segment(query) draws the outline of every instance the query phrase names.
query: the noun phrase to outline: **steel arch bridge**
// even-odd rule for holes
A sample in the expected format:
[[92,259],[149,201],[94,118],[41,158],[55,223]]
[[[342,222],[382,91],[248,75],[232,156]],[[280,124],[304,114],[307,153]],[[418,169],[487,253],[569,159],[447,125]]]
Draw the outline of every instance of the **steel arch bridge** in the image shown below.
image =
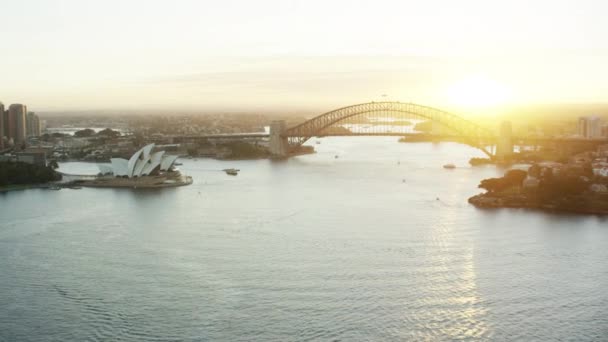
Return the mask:
[[[311,138],[317,136],[336,136],[349,135],[404,136],[403,132],[396,132],[392,127],[396,124],[403,123],[409,119],[419,119],[426,120],[445,128],[453,134],[462,138],[465,143],[482,151],[491,158],[494,158],[493,144],[496,140],[495,134],[489,130],[475,123],[453,114],[434,108],[412,103],[390,102],[370,102],[343,107],[320,115],[296,126],[283,130],[280,135],[282,139],[286,139],[290,149],[297,148]],[[368,126],[362,130],[361,125]],[[349,129],[343,127],[350,125]]]

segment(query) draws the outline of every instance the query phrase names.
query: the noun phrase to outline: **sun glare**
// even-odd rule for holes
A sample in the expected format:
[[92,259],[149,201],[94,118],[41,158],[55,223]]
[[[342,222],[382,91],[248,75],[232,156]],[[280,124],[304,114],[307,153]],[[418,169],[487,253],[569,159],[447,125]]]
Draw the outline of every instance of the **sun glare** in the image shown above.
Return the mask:
[[475,75],[461,80],[449,87],[447,91],[447,97],[452,105],[461,106],[472,108],[484,108],[498,106],[506,103],[509,99],[511,95],[507,87],[500,83],[483,76]]

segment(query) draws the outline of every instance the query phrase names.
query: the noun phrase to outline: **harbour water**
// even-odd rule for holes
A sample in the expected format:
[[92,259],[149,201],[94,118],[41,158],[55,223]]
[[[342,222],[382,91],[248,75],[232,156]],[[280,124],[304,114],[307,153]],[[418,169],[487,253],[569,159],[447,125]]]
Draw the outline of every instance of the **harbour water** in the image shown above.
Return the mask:
[[[467,198],[479,192],[478,181],[504,173],[493,166],[471,168],[467,159],[484,156],[479,151],[459,144],[397,143],[396,138],[354,137],[311,140],[318,152],[284,161],[255,160],[251,161],[182,160],[181,170],[195,179],[191,186],[157,190],[93,189],[51,191],[38,189],[0,194],[0,341],[252,341],[512,340],[561,340],[594,341],[608,340],[608,220],[598,217],[546,213],[514,209],[478,210],[467,203]],[[64,163],[60,170],[75,173],[97,173],[94,163]],[[230,168],[242,170],[235,178],[220,170]],[[445,163],[455,163],[456,169],[443,169]]]

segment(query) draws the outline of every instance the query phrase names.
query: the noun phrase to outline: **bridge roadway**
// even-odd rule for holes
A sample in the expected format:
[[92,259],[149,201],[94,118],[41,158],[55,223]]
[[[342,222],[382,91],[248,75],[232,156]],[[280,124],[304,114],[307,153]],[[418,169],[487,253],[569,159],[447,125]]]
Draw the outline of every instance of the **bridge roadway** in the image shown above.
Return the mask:
[[228,139],[233,140],[238,139],[242,139],[269,138],[271,134],[264,132],[252,132],[250,133],[236,133],[214,134],[182,135],[176,135],[172,136],[173,142],[179,142],[191,140],[216,139]]
[[213,134],[191,135],[178,135],[174,137],[189,138],[249,138],[266,137],[270,137],[269,133],[263,132],[250,132],[248,133],[225,133]]

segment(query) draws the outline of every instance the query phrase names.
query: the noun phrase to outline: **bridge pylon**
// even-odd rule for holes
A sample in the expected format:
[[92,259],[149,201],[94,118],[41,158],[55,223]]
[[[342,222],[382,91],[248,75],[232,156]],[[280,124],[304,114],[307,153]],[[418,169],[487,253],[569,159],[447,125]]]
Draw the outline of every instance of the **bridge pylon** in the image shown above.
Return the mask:
[[441,136],[443,133],[443,129],[442,125],[438,122],[434,121],[431,121],[432,126],[431,133],[432,135],[437,136]]
[[508,158],[512,155],[514,151],[511,121],[503,121],[500,126],[498,139],[496,147],[496,154],[495,158],[499,161],[503,161]]
[[271,122],[270,129],[270,133],[269,150],[273,157],[282,158],[287,157],[289,152],[289,147],[288,138],[281,136],[286,130],[286,122],[283,120],[276,120]]

